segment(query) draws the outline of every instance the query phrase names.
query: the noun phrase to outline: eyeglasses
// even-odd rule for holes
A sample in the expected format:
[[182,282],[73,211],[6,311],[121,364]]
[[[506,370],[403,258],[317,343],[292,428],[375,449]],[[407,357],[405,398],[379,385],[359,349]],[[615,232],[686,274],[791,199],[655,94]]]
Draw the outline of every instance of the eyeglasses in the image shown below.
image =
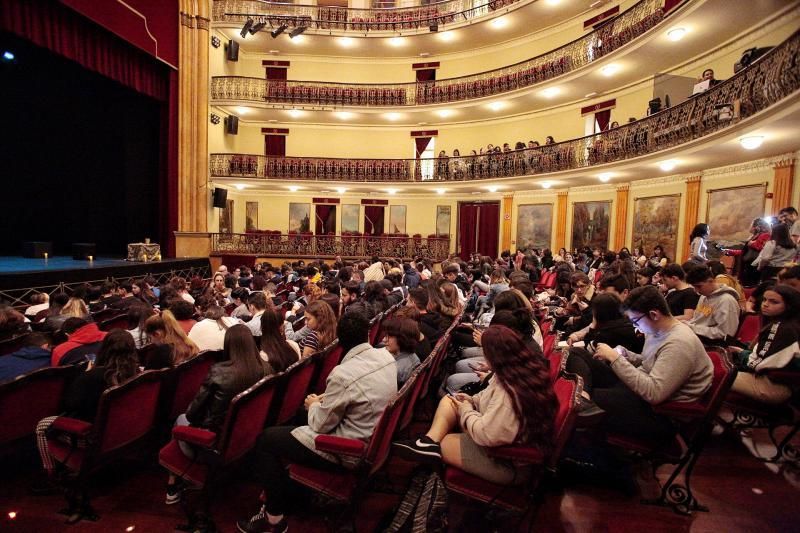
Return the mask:
[[649,316],[645,313],[634,319],[629,317],[629,319],[634,326],[638,327],[640,321],[646,317]]
[[584,289],[588,287],[588,285],[584,284],[575,284],[577,285],[572,285],[572,288],[575,289]]

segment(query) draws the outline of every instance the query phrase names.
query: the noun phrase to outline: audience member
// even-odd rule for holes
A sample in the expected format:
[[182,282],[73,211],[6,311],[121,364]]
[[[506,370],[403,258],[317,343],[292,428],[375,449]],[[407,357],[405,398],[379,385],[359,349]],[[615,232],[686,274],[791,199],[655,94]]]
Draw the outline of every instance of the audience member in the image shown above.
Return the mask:
[[250,330],[252,335],[257,337],[261,335],[261,322],[260,318],[267,307],[267,300],[266,295],[262,292],[258,292],[250,295],[248,299],[248,309],[252,318],[245,324]]
[[230,327],[240,322],[234,318],[226,316],[223,308],[217,305],[211,305],[205,312],[202,320],[198,321],[192,328],[187,337],[197,345],[199,351],[217,351],[223,349],[224,340]]
[[415,351],[419,340],[420,334],[418,325],[414,320],[407,318],[391,318],[384,323],[383,328],[386,337],[385,342],[386,348],[394,358],[397,364],[397,384],[399,389],[407,381],[415,367],[420,364],[420,360]]
[[[199,353],[198,347],[186,334],[170,310],[165,310],[159,315],[152,316],[147,319],[145,323],[145,330],[152,343],[159,345],[166,345],[170,347],[171,365],[177,365]],[[151,365],[144,365],[151,369]]]
[[775,279],[779,271],[785,267],[788,263],[792,262],[797,254],[797,245],[790,235],[788,226],[784,224],[778,224],[773,226],[771,231],[770,240],[766,242],[759,255],[752,263],[761,273],[761,280],[771,279]]
[[710,229],[707,223],[698,223],[693,229],[689,237],[690,243],[690,251],[689,260],[704,264],[707,260],[707,246],[706,241],[710,234]]
[[300,346],[302,357],[307,357],[322,349],[332,342],[336,337],[336,317],[330,305],[322,301],[313,301],[305,311],[306,321],[306,325],[310,331],[298,344]]
[[726,344],[729,340],[734,338],[738,328],[740,311],[737,292],[729,287],[716,282],[710,269],[706,266],[698,266],[687,273],[686,280],[700,296],[695,312],[687,324],[700,338],[703,342],[708,344],[719,343]]
[[15,352],[0,357],[0,383],[13,380],[18,377],[38,369],[51,366],[51,341],[50,337],[43,333],[34,332],[25,338],[25,345]]
[[30,296],[30,306],[25,309],[24,314],[26,316],[32,318],[36,317],[38,313],[48,309],[49,305],[49,297],[48,293],[36,292]]
[[89,322],[84,318],[76,317],[70,317],[64,323],[62,329],[68,340],[60,344],[53,349],[51,357],[51,366],[63,366],[83,362],[87,360],[92,361],[98,352],[101,343],[108,333],[99,330],[97,323]]
[[267,365],[269,374],[282,372],[299,360],[302,351],[296,341],[286,339],[283,329],[283,320],[279,312],[273,308],[268,308],[261,316],[260,356]]
[[688,321],[693,317],[699,300],[699,294],[695,291],[693,287],[686,282],[686,275],[682,267],[677,264],[672,263],[665,266],[660,273],[660,279],[664,285],[668,290],[665,297],[673,317],[682,321]]

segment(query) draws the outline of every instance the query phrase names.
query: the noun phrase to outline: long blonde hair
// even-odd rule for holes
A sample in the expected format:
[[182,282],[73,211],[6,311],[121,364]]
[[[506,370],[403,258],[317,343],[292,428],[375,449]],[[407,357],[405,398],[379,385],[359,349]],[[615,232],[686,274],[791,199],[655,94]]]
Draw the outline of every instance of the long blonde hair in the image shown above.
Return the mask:
[[163,343],[172,346],[172,354],[173,364],[177,365],[199,353],[199,348],[185,333],[171,311],[165,310],[160,315],[149,317],[145,323],[145,330],[150,337],[156,332],[159,331],[163,332]]
[[83,300],[79,298],[71,297],[61,310],[60,314],[69,317],[87,318],[89,315],[89,311]]

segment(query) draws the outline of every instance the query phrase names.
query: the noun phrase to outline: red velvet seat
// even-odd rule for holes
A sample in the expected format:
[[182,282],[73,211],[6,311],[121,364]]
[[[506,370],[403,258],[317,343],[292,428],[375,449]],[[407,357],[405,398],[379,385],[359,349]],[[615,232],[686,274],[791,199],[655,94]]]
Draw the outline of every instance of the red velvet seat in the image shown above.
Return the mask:
[[286,425],[297,413],[303,405],[305,399],[311,388],[313,378],[316,372],[317,364],[320,360],[312,356],[302,359],[285,370],[280,376],[280,381],[281,401],[275,425]]
[[26,332],[0,341],[0,356],[13,353],[24,347],[30,334]]
[[745,344],[749,344],[757,337],[761,327],[760,315],[753,313],[744,313],[740,315],[739,327],[736,335],[736,339]]
[[167,378],[171,385],[169,390],[170,394],[167,413],[168,420],[173,421],[181,414],[185,413],[189,405],[196,395],[207,376],[212,365],[221,359],[221,351],[206,351],[176,366]]
[[117,315],[102,321],[98,324],[98,328],[102,331],[110,331],[114,329],[127,329],[128,323],[127,313],[119,310],[115,310]]
[[526,512],[534,505],[534,496],[542,490],[542,482],[548,470],[555,468],[565,445],[571,435],[575,420],[577,406],[582,388],[580,377],[569,375],[554,382],[554,391],[559,403],[554,425],[554,451],[548,456],[535,447],[522,445],[504,446],[490,449],[489,453],[496,457],[534,466],[530,480],[523,486],[505,486],[487,481],[453,466],[445,467],[444,482],[449,490],[488,504],[517,512]]

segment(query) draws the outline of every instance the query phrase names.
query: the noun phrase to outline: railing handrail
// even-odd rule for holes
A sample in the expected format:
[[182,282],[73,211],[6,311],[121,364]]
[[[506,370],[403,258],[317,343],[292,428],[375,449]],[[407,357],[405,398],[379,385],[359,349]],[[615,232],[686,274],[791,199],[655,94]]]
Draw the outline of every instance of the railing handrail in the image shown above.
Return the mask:
[[[540,173],[531,165],[533,171],[520,174],[507,174],[508,168],[483,174],[490,178],[540,174],[590,166],[638,156],[668,148],[697,138],[731,125],[782,100],[800,89],[800,76],[796,75],[800,41],[800,30],[747,67],[701,94],[689,98],[684,102],[633,122],[606,131],[559,142],[554,144],[490,154],[467,155],[456,157],[381,159],[361,158],[271,157],[247,154],[211,154],[212,176],[223,176],[232,174],[213,170],[225,162],[243,161],[296,160],[306,162],[320,161],[387,162],[396,166],[406,165],[405,173],[389,181],[428,181],[415,170],[425,163],[435,166],[439,163],[461,162],[465,165],[475,167],[475,163],[515,160],[527,161],[556,155],[558,160],[549,164]],[[717,106],[735,106],[737,100],[740,106],[738,112],[731,108],[729,118],[722,120]],[[620,144],[630,144],[630,152],[613,153],[599,152]],[[363,180],[346,178],[346,181],[374,181],[365,176]],[[585,152],[585,162],[574,159]],[[461,172],[461,177],[452,179],[466,179],[466,173]],[[444,173],[449,176],[449,166]]]

